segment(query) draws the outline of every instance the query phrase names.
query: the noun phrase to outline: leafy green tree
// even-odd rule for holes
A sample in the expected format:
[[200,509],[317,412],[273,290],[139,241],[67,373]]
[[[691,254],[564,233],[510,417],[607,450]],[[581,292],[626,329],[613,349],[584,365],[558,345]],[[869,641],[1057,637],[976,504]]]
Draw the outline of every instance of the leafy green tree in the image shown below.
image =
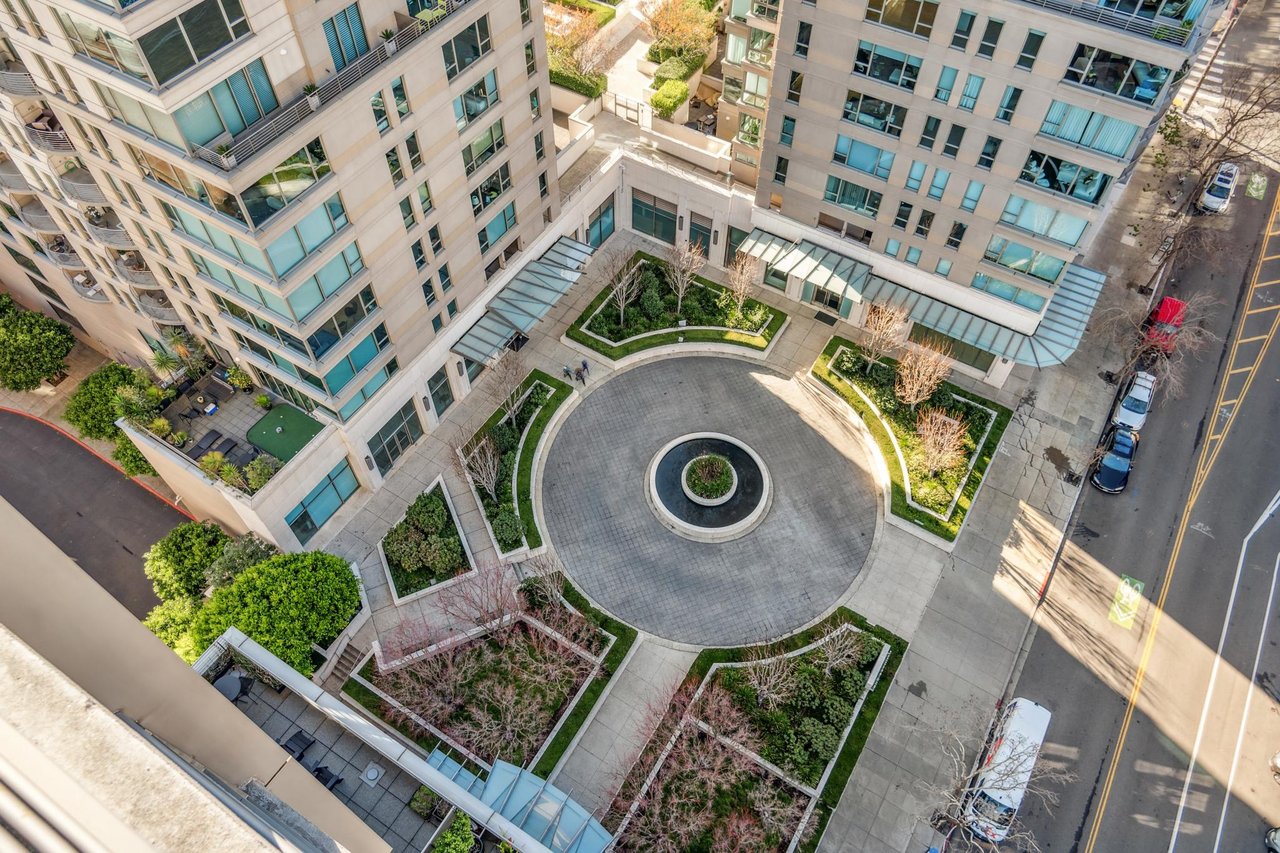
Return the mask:
[[149,612],[143,623],[154,634],[170,648],[175,648],[187,635],[198,609],[194,601],[184,598],[163,601]]
[[144,455],[127,435],[120,433],[116,438],[116,444],[112,457],[121,467],[126,475],[130,477],[143,476],[156,476],[157,472]]
[[471,829],[472,825],[469,816],[461,810],[457,810],[450,826],[441,833],[436,839],[433,846],[434,853],[470,853],[473,846],[473,839]]
[[206,585],[206,570],[222,553],[229,538],[216,523],[211,521],[197,522],[182,523],[150,548],[144,556],[144,572],[152,582],[156,595],[163,600],[180,599],[199,600]]
[[226,543],[220,556],[207,567],[205,574],[207,584],[214,588],[225,586],[245,570],[279,553],[276,547],[250,532],[237,537]]
[[38,388],[41,382],[54,376],[65,370],[65,361],[75,344],[75,339],[67,325],[37,312],[23,310],[16,307],[11,298],[6,297],[6,301],[0,308],[0,386],[17,391],[29,391]]
[[344,559],[322,552],[306,552],[274,556],[243,571],[228,585],[216,590],[197,615],[191,627],[191,637],[195,650],[207,649],[229,626],[235,626],[305,676],[312,673],[311,644],[331,642],[353,618],[360,606],[358,581]]
[[69,399],[63,417],[78,430],[83,437],[98,439],[112,439],[119,433],[114,420],[118,417],[115,406],[116,389],[133,383],[135,372],[124,364],[110,363],[100,367],[81,381]]

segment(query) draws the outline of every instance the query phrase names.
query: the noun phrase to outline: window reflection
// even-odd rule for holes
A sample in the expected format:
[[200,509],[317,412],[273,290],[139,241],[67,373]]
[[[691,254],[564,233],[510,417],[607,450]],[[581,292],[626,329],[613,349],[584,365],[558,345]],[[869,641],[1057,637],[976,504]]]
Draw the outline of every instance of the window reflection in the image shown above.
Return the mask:
[[260,226],[302,194],[331,171],[326,155],[318,137],[295,154],[261,177],[256,183],[240,195],[253,226]]

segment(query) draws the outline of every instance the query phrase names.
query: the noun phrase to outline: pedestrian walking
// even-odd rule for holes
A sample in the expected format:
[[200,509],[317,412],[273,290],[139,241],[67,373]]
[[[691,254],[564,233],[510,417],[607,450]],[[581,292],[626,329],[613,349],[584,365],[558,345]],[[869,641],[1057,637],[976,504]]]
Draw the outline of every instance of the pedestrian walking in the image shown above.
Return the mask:
[[584,372],[583,372],[582,368],[578,368],[573,371],[574,379],[584,385],[586,384]]
[[575,377],[573,371],[568,365],[562,366],[562,373],[564,377],[567,381],[571,380]]
[[589,376],[589,362],[584,358],[581,362],[581,369],[584,376]]

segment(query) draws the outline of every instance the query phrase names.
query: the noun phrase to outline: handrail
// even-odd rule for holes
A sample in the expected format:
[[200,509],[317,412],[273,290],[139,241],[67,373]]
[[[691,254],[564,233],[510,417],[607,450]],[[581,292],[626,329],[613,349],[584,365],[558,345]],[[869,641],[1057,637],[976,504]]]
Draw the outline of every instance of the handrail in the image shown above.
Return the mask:
[[1196,26],[1187,26],[1183,23],[1160,24],[1137,16],[1119,13],[1095,4],[1068,0],[1019,0],[1025,3],[1063,13],[1078,18],[1133,33],[1176,46],[1186,46]]
[[48,231],[55,231],[60,230],[52,217],[45,210],[34,210],[35,204],[30,204],[19,209],[19,218],[37,230]]
[[57,265],[67,267],[82,269],[88,268],[75,251],[59,251],[46,247],[46,253]]
[[[407,48],[459,9],[469,4],[472,0],[445,0],[445,13],[429,21],[416,19],[400,30],[388,41],[376,46],[321,84],[314,93],[298,98],[270,118],[256,126],[251,126],[229,146],[227,152],[223,154],[200,145],[193,146],[195,156],[225,171],[229,171],[286,135],[288,131],[305,120],[318,110],[350,89],[401,49]],[[316,97],[320,105],[313,109],[310,101]],[[388,44],[395,46],[388,52]]]
[[30,190],[30,185],[18,170],[15,165],[14,168],[7,171],[0,169],[0,186],[16,190]]
[[123,227],[115,226],[100,226],[89,224],[89,230],[104,243],[114,246],[131,247],[135,245],[130,235]]
[[23,96],[31,96],[38,95],[39,91],[32,76],[26,72],[0,71],[0,89],[11,94]]
[[48,151],[76,151],[65,131],[43,130],[24,124],[25,131],[29,140],[38,147]]
[[87,182],[71,180],[68,175],[72,173],[65,173],[59,176],[59,184],[65,192],[77,200],[103,204],[108,203],[109,199],[96,183],[91,179]]
[[130,267],[121,260],[117,258],[113,263],[119,274],[129,282],[145,286],[159,286],[159,281],[151,270],[147,269],[135,269]]
[[153,298],[138,294],[136,298],[138,304],[146,314],[154,319],[170,322],[180,322],[181,318],[177,311],[171,304],[165,305]]

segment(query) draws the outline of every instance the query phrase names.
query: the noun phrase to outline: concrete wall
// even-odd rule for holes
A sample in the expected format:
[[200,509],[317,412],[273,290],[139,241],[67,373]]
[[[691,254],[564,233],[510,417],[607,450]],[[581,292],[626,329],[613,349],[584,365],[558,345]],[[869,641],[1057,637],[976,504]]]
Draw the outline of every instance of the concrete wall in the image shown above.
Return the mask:
[[122,712],[181,753],[190,757],[235,788],[254,778],[276,790],[294,809],[352,851],[386,851],[388,846],[249,719],[156,638],[8,504],[0,500],[0,536],[6,543],[6,559],[0,562],[0,622],[110,710]]

